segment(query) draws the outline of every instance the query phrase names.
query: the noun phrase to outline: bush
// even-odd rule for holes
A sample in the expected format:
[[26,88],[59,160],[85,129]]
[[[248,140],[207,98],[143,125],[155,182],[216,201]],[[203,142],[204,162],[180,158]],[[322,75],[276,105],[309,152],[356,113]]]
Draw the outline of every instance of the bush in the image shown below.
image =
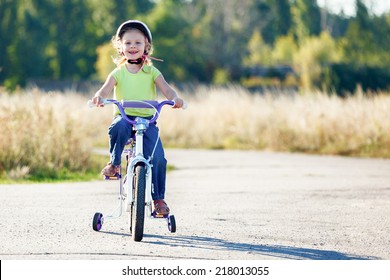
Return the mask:
[[327,74],[330,77],[322,77],[331,80],[330,88],[336,92],[339,96],[344,96],[348,93],[353,93],[358,86],[364,91],[377,91],[386,90],[390,88],[390,72],[386,69],[378,67],[368,66],[354,66],[350,64],[345,64],[342,63],[338,64],[333,64],[329,66],[329,70]]

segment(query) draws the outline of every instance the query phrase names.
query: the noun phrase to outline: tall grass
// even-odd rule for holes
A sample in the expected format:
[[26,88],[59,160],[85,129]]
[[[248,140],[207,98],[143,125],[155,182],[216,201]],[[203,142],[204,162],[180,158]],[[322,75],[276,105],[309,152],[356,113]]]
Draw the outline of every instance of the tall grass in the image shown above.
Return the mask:
[[32,177],[37,180],[41,179],[66,177],[66,173],[73,172],[85,172],[91,169],[91,145],[90,140],[94,135],[92,127],[97,124],[91,124],[86,121],[87,111],[85,104],[85,97],[75,94],[43,93],[37,90],[33,90],[25,93],[9,95],[2,93],[0,97],[0,121],[1,127],[0,150],[0,177],[17,178],[23,178]]
[[188,98],[190,108],[186,111],[177,111],[167,110],[164,114],[162,126],[162,137],[165,141],[165,145],[174,146],[204,148],[239,149],[264,149],[278,151],[294,151],[314,153],[377,157],[390,157],[390,95],[383,94],[373,95],[364,95],[360,93],[344,99],[339,97],[318,92],[303,94],[292,93],[288,94],[279,93],[251,94],[241,88],[233,86],[229,88],[199,88],[194,96]]
[[[297,151],[302,152],[390,158],[390,94],[368,95],[358,94],[344,99],[318,92],[307,94],[281,93],[252,94],[241,88],[232,86],[228,88],[200,87],[193,92],[181,92],[189,104],[188,110],[173,110],[165,108],[159,121],[161,136],[166,147],[227,149],[263,149],[279,151]],[[36,178],[56,178],[67,172],[86,172],[100,168],[92,158],[92,149],[97,146],[107,147],[107,130],[112,117],[112,107],[91,109],[86,106],[87,97],[76,93],[45,93],[36,89],[12,95],[0,93],[0,122],[1,126],[0,149],[0,177],[17,178],[32,176]]]

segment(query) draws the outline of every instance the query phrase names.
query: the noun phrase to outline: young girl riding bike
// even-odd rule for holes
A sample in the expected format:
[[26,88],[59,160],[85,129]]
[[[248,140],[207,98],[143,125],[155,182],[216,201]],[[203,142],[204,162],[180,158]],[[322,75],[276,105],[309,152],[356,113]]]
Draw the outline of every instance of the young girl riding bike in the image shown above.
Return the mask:
[[[109,75],[103,85],[96,93],[92,99],[92,103],[98,106],[103,106],[103,101],[114,89],[114,99],[121,100],[156,100],[157,96],[156,91],[156,87],[160,90],[167,99],[175,101],[174,108],[182,108],[184,103],[173,88],[167,83],[159,70],[151,64],[152,42],[152,36],[150,31],[146,24],[140,21],[134,20],[130,20],[121,24],[112,40],[114,47],[118,50],[119,56],[115,61],[117,66]],[[152,159],[153,170],[152,181],[153,189],[152,196],[154,203],[155,210],[157,214],[169,214],[169,208],[164,200],[165,192],[166,168],[167,162],[165,158],[163,146],[158,136],[158,128],[154,122],[149,126],[144,135],[144,154],[146,158],[151,156],[157,139],[159,139]],[[119,172],[122,153],[126,144],[132,133],[132,125],[122,118],[119,111],[115,105],[114,118],[111,125],[108,130],[109,140],[110,161],[103,169],[101,173],[106,176],[113,176]],[[125,109],[126,114],[132,119],[139,117],[150,119],[154,113],[154,109]]]

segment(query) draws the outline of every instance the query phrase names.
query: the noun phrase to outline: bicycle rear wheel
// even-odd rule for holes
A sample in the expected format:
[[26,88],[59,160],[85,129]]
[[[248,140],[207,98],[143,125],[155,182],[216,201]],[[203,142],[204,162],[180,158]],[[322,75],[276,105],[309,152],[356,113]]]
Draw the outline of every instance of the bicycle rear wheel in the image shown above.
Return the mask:
[[132,237],[134,241],[141,241],[143,237],[144,228],[145,208],[145,201],[146,179],[146,169],[144,165],[137,165],[135,169],[135,173],[133,179],[133,196],[134,196],[133,200],[134,202],[132,206],[130,215],[131,229]]

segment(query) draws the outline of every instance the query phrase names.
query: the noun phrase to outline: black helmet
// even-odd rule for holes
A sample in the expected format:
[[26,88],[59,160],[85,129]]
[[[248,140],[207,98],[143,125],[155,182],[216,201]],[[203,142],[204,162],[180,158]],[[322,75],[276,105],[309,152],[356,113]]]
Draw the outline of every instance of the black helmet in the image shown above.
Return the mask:
[[152,36],[150,31],[146,24],[140,21],[136,20],[128,20],[120,25],[117,31],[116,36],[117,39],[121,38],[121,37],[125,31],[126,31],[130,28],[134,28],[137,29],[143,33],[144,35],[148,40],[151,45],[152,41]]

